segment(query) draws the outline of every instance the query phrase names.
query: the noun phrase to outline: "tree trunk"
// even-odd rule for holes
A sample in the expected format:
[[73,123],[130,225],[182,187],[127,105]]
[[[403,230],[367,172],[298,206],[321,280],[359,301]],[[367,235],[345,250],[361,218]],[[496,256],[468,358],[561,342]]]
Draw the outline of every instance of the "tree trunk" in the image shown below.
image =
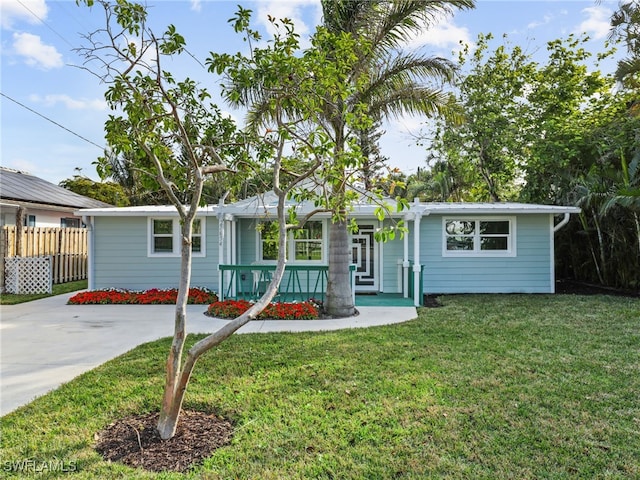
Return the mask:
[[184,395],[189,377],[184,378],[182,366],[182,354],[186,337],[186,311],[191,275],[191,258],[192,220],[196,213],[192,213],[190,218],[183,222],[181,230],[181,268],[180,281],[176,303],[173,340],[166,363],[166,370],[165,385],[157,429],[162,439],[166,440],[174,436]]
[[352,262],[351,251],[349,243],[349,238],[345,216],[340,215],[344,219],[338,222],[332,222],[330,226],[329,245],[328,280],[325,305],[326,311],[329,315],[340,317],[347,317],[355,314],[355,307],[353,299],[352,292],[349,267]]

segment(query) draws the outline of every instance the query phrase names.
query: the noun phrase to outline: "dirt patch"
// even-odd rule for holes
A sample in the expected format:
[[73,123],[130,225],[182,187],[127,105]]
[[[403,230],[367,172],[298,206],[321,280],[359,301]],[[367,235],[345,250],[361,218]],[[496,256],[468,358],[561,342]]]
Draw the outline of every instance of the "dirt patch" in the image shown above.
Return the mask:
[[193,466],[197,465],[215,450],[230,443],[233,432],[233,426],[229,421],[213,414],[193,411],[182,411],[175,436],[168,440],[162,440],[156,429],[159,413],[152,413],[131,416],[118,420],[96,434],[96,451],[102,455],[105,460],[119,462],[129,466],[155,472],[166,471],[184,472]]
[[423,297],[423,306],[429,308],[436,308],[441,307],[443,306],[441,302],[439,301],[439,297],[435,295],[425,294]]

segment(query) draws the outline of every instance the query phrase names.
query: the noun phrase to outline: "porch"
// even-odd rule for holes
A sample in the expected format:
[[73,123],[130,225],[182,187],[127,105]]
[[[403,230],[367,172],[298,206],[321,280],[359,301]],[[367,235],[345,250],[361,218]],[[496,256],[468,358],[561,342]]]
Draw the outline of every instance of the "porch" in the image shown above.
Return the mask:
[[[220,299],[235,299],[256,300],[264,293],[273,276],[275,265],[251,264],[228,265],[219,265],[220,279]],[[324,302],[328,276],[328,265],[286,265],[284,275],[274,301],[284,302],[305,301],[311,299]],[[408,274],[409,292],[406,297],[401,293],[385,293],[381,292],[361,293],[355,291],[355,278],[356,264],[351,264],[350,268],[351,286],[354,293],[354,302],[356,306],[413,306],[417,303],[413,300],[413,276]],[[422,285],[420,285],[418,292],[422,292]],[[422,298],[417,304],[422,305]]]

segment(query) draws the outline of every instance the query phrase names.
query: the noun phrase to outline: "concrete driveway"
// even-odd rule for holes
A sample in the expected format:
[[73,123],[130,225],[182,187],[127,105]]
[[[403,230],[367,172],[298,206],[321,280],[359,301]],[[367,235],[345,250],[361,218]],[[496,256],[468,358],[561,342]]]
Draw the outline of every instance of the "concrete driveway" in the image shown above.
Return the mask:
[[[170,305],[137,306],[133,305],[93,305],[83,306],[65,305],[71,293],[17,305],[0,307],[0,415],[4,415],[83,373],[143,343],[172,335],[174,307]],[[238,333],[288,331],[317,331],[364,327],[402,322],[418,317],[415,307],[358,307],[360,315],[346,319],[305,321],[254,321],[244,326]],[[227,320],[215,319],[202,315],[207,307],[200,305],[189,305],[187,331],[191,333],[205,333],[214,331],[225,324]]]

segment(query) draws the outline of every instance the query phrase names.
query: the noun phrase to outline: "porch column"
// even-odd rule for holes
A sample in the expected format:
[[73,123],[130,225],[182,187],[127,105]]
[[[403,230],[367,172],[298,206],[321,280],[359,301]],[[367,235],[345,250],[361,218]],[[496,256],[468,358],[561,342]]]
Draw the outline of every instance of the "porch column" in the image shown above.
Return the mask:
[[[218,248],[218,266],[219,266],[224,264],[224,254],[225,228],[224,213],[221,211],[219,211],[218,216],[218,231],[219,235]],[[218,282],[219,298],[221,301],[224,300],[224,291],[223,274],[222,270],[218,269]]]
[[414,228],[414,264],[413,268],[414,278],[414,305],[417,307],[421,305],[420,296],[420,277],[421,273],[420,256],[420,224],[422,216],[422,212],[415,211]]
[[[403,285],[402,289],[403,293],[403,298],[408,298],[409,294],[408,287],[410,262],[409,261],[409,232],[406,232],[403,238],[403,261],[402,265],[403,269]],[[407,215],[406,220],[408,225],[409,218]]]

